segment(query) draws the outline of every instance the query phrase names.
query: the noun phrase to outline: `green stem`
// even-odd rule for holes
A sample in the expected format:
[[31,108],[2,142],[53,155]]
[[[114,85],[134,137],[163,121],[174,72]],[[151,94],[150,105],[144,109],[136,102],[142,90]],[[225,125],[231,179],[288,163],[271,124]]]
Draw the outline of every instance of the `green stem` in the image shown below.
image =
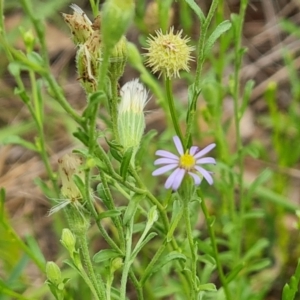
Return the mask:
[[80,246],[82,256],[86,267],[88,272],[88,275],[90,279],[97,294],[97,298],[100,300],[102,299],[106,299],[105,297],[104,290],[105,292],[104,284],[99,274],[98,273],[98,278],[96,277],[92,264],[90,257],[88,244],[87,240],[86,233],[78,233],[77,235],[79,244]]
[[[130,170],[139,187],[143,190],[145,195],[149,199],[152,204],[156,205],[163,223],[164,229],[167,236],[170,229],[170,225],[167,214],[164,207],[161,204],[155,197],[146,187],[136,172],[135,169]],[[191,284],[189,276],[187,272],[178,272],[179,276],[182,280],[183,286],[187,294],[190,289]],[[170,242],[171,244],[172,250],[178,251],[182,251],[180,250],[178,245],[176,239],[172,238]],[[177,263],[180,265],[180,268],[184,269],[184,264],[181,260]]]
[[29,71],[29,74],[31,85],[32,90],[33,106],[34,109],[30,112],[34,114],[33,117],[36,122],[38,132],[39,140],[39,145],[38,149],[48,175],[52,184],[53,189],[55,192],[57,198],[59,195],[59,189],[56,180],[55,176],[52,170],[48,155],[47,155],[44,130],[43,126],[44,122],[44,117],[42,101],[39,98],[37,87],[37,83],[36,81],[35,74],[33,71]]
[[[107,183],[107,181],[104,173],[100,171],[101,182],[102,182],[104,189],[105,197],[106,195],[105,203],[107,207],[107,209],[112,210],[116,210],[116,208],[110,191],[109,186]],[[120,242],[120,247],[122,252],[122,254],[125,249],[125,241],[124,236],[122,223],[120,217],[116,217],[112,218],[113,222],[117,229]]]
[[95,17],[97,17],[99,13],[99,0],[96,0],[96,3],[94,0],[90,0],[90,5],[92,9],[93,15]]
[[112,248],[118,252],[122,255],[123,255],[123,252],[112,239],[104,228],[101,223],[101,220],[99,220],[98,214],[96,210],[93,202],[91,198],[89,188],[90,184],[90,180],[89,171],[87,171],[85,175],[85,186],[86,188],[85,197],[87,201],[88,208],[92,215],[102,235],[102,236],[109,245]]
[[195,82],[196,89],[199,90],[201,81],[200,79],[202,74],[203,64],[205,60],[205,54],[204,52],[207,33],[209,26],[214,15],[216,8],[217,10],[219,0],[213,0],[208,13],[207,17],[203,20],[201,22],[201,32],[198,44],[197,63]]
[[[236,136],[238,156],[239,174],[238,179],[239,191],[240,195],[243,195],[244,186],[243,181],[244,165],[244,161],[242,139],[240,131],[239,103],[240,97],[240,83],[239,78],[242,61],[241,44],[243,24],[246,10],[248,2],[248,0],[243,0],[241,4],[239,16],[239,21],[237,27],[235,39],[235,54],[234,79],[234,88],[233,92],[234,106],[234,121]],[[241,254],[243,229],[244,223],[244,215],[246,207],[246,201],[244,201],[245,197],[240,197],[241,201],[241,207],[239,217],[238,233],[239,237],[236,252],[236,256],[238,260]]]
[[126,235],[125,233],[126,243],[126,248],[123,269],[121,280],[120,293],[120,300],[125,300],[126,298],[126,293],[127,281],[130,268],[132,262],[131,257],[132,240],[133,220],[134,218],[132,217],[129,223],[126,227],[125,229]]
[[112,127],[113,135],[117,143],[119,143],[118,121],[118,81],[114,76],[110,76],[111,80],[112,96],[111,101],[109,101],[110,116],[111,118]]
[[191,224],[189,206],[189,202],[186,198],[183,201],[184,206],[183,207],[183,216],[185,221],[186,231],[191,253],[191,267],[192,285],[192,289],[190,292],[190,298],[191,300],[196,299],[197,295],[197,268],[196,270],[197,262],[197,255],[193,238]]
[[44,75],[45,78],[48,83],[51,90],[54,95],[55,100],[59,103],[64,110],[69,114],[74,121],[83,127],[84,127],[84,123],[83,120],[80,115],[77,114],[77,113],[70,105],[67,101],[60,87],[56,81],[51,74],[46,72]]
[[201,207],[204,214],[206,223],[209,233],[215,259],[219,276],[221,282],[224,289],[225,294],[227,300],[232,300],[231,296],[226,280],[222,267],[219,256],[216,239],[214,229],[213,231],[212,219],[209,214],[206,205],[205,201],[202,196],[200,191],[198,189],[197,194],[201,200]]
[[165,79],[165,83],[166,87],[167,97],[169,108],[170,114],[172,119],[173,125],[177,135],[180,139],[183,145],[184,145],[184,141],[182,133],[180,128],[178,119],[174,103],[174,101],[172,93],[172,87],[170,77],[169,79],[166,75]]
[[191,138],[191,134],[193,126],[196,109],[197,102],[201,89],[201,78],[203,66],[205,59],[205,46],[206,38],[209,26],[214,15],[216,8],[217,10],[219,0],[213,0],[210,9],[206,18],[201,18],[200,22],[201,28],[201,32],[198,43],[197,50],[197,66],[195,78],[195,82],[193,94],[187,117],[187,121],[186,140],[185,146],[189,147],[191,143],[192,145]]
[[129,272],[129,277],[135,288],[137,293],[138,300],[142,300],[144,299],[142,286],[141,285],[137,279],[133,271],[131,269]]
[[156,252],[155,254],[151,260],[148,264],[146,268],[143,272],[142,279],[141,277],[140,284],[143,286],[148,278],[151,276],[152,270],[155,264],[161,256],[163,253],[166,247],[167,243],[167,239],[165,238],[163,243],[160,247]]

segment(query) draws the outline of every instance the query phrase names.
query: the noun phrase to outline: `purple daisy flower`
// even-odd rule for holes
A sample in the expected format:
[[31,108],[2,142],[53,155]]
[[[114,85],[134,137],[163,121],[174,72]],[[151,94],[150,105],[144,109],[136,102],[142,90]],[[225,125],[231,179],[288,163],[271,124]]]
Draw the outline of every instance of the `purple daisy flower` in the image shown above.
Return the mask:
[[154,165],[165,165],[155,170],[152,174],[153,176],[157,176],[169,171],[175,169],[168,178],[165,183],[165,188],[167,189],[171,188],[175,191],[178,189],[182,182],[185,174],[189,174],[194,180],[195,185],[199,185],[204,177],[211,186],[213,183],[213,179],[210,172],[201,167],[200,165],[205,164],[216,164],[215,158],[209,157],[201,158],[206,154],[214,148],[216,144],[211,144],[201,150],[198,146],[193,146],[188,150],[184,154],[184,150],[181,142],[178,136],[174,136],[173,139],[174,143],[179,154],[178,156],[168,151],[162,150],[158,150],[155,154],[161,157],[154,161]]

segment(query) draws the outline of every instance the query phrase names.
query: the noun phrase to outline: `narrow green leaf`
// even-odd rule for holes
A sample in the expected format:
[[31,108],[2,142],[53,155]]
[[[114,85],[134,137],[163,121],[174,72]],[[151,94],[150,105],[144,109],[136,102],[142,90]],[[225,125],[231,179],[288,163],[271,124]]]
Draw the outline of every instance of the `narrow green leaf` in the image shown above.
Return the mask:
[[12,61],[14,62],[9,63],[8,68],[8,70],[12,76],[16,77],[20,75],[21,69],[20,64],[18,62]]
[[211,283],[206,283],[208,284],[202,284],[198,286],[198,290],[201,291],[217,291],[215,284]]
[[121,213],[121,211],[116,209],[117,210],[110,210],[103,212],[98,215],[98,219],[101,220],[105,218],[111,218],[119,216]]
[[27,56],[29,60],[30,61],[40,66],[43,66],[44,65],[44,61],[40,55],[36,52],[30,52]]
[[299,288],[300,276],[300,260],[299,258],[296,270],[294,275],[292,276],[291,277],[289,284],[288,283],[284,286],[282,296],[282,300],[294,300],[295,298],[295,296]]
[[251,273],[255,272],[259,272],[264,269],[270,266],[271,264],[271,260],[268,258],[264,258],[266,259],[260,259],[259,261],[255,262],[251,262],[251,264],[245,268],[247,273],[253,274]]
[[123,156],[120,168],[120,174],[125,182],[127,174],[129,168],[133,152],[133,148],[131,147],[128,149],[127,149]]
[[36,259],[40,261],[41,265],[46,264],[46,260],[36,240],[32,236],[28,235],[27,237],[26,235],[26,241],[28,246],[31,250],[36,258]]
[[134,249],[134,252],[132,254],[133,258],[135,257],[146,244],[156,236],[157,236],[157,233],[155,232],[151,232],[151,233],[147,235],[147,236],[142,242],[137,249]]
[[112,259],[119,257],[120,257],[120,253],[119,253],[112,249],[103,249],[105,250],[101,250],[94,255],[93,258],[93,262],[98,263],[99,263]]
[[73,179],[75,183],[82,195],[85,195],[85,185],[81,178],[77,175],[75,173],[72,177],[72,179]]
[[136,155],[135,160],[137,164],[140,164],[144,159],[149,150],[149,146],[152,139],[157,135],[157,131],[153,129],[152,129],[143,136],[140,147]]
[[220,23],[209,37],[206,42],[205,46],[204,51],[205,56],[209,55],[213,46],[216,41],[220,36],[231,28],[231,22],[228,20],[226,20],[221,23]]
[[163,257],[157,262],[152,270],[152,274],[157,272],[157,271],[161,270],[162,267],[168,263],[174,260],[181,260],[186,261],[187,258],[186,257],[184,254],[174,251],[169,253]]
[[266,239],[260,239],[247,251],[243,258],[244,261],[248,261],[249,260],[260,253],[263,250],[269,245],[269,241]]
[[238,264],[227,276],[226,280],[227,284],[234,280],[241,271],[245,266],[245,263],[240,263],[242,264]]
[[100,103],[102,103],[106,101],[106,96],[104,92],[103,91],[99,91],[89,95],[88,100],[88,104],[84,111],[82,115],[86,118],[89,119],[91,115],[93,115],[95,107]]
[[186,2],[190,7],[196,14],[201,22],[202,24],[205,19],[205,17],[200,7],[196,4],[194,0],[185,0]]
[[20,137],[16,135],[10,135],[12,136],[8,136],[2,140],[2,144],[6,145],[11,144],[19,145],[25,148],[35,152],[38,152],[38,150],[34,144],[25,140]]
[[123,224],[126,225],[127,225],[129,221],[133,218],[135,214],[140,201],[144,198],[144,195],[137,195],[137,194],[132,197],[132,198],[129,202],[129,203],[124,214],[123,220]]
[[246,83],[244,90],[243,98],[242,100],[242,104],[239,110],[239,119],[241,119],[248,106],[249,100],[255,83],[254,80],[248,80]]
[[252,182],[248,190],[247,197],[249,199],[251,199],[252,198],[254,193],[258,187],[262,185],[270,179],[273,173],[271,170],[267,169],[264,170],[264,171],[260,173],[258,177]]
[[73,136],[77,138],[80,141],[86,146],[88,146],[89,140],[89,139],[88,135],[79,128],[78,131],[73,133]]

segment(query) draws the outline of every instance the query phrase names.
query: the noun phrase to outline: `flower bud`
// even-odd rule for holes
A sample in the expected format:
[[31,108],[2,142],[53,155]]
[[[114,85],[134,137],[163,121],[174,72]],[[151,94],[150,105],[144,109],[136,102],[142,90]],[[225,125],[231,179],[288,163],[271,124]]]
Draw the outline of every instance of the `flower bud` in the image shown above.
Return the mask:
[[114,47],[124,34],[129,26],[133,18],[134,12],[134,0],[108,0],[104,5],[102,17],[101,31],[102,31],[104,47],[110,51]]
[[138,78],[127,83],[122,87],[120,92],[121,96],[121,99],[118,110],[118,127],[120,142],[126,152],[129,148],[133,148],[133,153],[132,157],[133,159],[139,147],[141,140],[145,127],[145,119],[143,111],[147,101],[147,94],[146,90],[142,84],[138,82]]
[[31,29],[26,31],[23,27],[20,27],[20,31],[22,35],[23,40],[26,48],[26,51],[29,53],[33,51],[35,43],[35,37]]
[[50,261],[51,262],[47,262],[46,267],[46,275],[48,280],[56,286],[58,286],[62,281],[61,273],[60,269],[54,262]]
[[152,36],[147,40],[148,48],[145,48],[149,51],[144,55],[147,57],[146,61],[146,65],[150,67],[153,73],[159,72],[159,76],[164,73],[168,78],[179,77],[179,71],[182,70],[189,71],[188,63],[192,58],[189,53],[194,50],[194,46],[188,46],[187,42],[190,40],[187,37],[181,38],[182,31],[175,34],[173,33],[174,29],[173,26],[167,34],[163,34],[161,30],[156,32],[156,37]]
[[123,265],[123,259],[120,257],[116,257],[118,258],[114,258],[111,263],[111,273],[113,273],[117,270],[121,268]]
[[110,57],[110,64],[109,68],[110,76],[116,80],[117,80],[123,75],[127,59],[127,43],[126,39],[123,35],[120,40],[116,45],[113,50]]
[[76,243],[76,239],[72,232],[67,228],[64,228],[62,232],[61,241],[61,242],[66,249],[71,253],[77,250],[75,248]]
[[83,45],[80,46],[77,52],[76,61],[77,69],[79,77],[80,82],[87,93],[91,93],[96,91],[97,89],[98,78],[100,61],[101,57],[101,38],[100,31],[94,31]]
[[83,182],[84,180],[84,173],[82,169],[83,163],[83,159],[77,155],[72,153],[73,154],[65,154],[62,158],[58,160],[59,166],[59,173],[62,183],[61,194],[67,199],[74,200],[83,198],[77,186],[74,181],[73,176],[76,175],[80,177]]
[[62,14],[65,21],[71,30],[73,42],[77,45],[78,44],[83,44],[89,38],[93,31],[92,27],[92,23],[81,8],[75,4],[72,4],[70,7],[74,10],[73,15],[66,14]]

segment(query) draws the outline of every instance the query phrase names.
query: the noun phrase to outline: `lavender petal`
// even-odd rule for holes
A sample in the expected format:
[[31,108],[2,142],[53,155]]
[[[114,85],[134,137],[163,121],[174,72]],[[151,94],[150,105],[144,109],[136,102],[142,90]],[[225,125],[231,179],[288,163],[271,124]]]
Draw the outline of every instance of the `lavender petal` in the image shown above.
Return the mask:
[[199,166],[196,165],[194,168],[200,173],[201,173],[208,183],[211,185],[213,184],[213,179],[209,172],[203,168]]
[[191,172],[188,172],[188,173],[194,180],[194,182],[196,186],[200,185],[201,181],[201,178],[197,175]]
[[179,165],[175,164],[168,164],[168,165],[161,167],[157,169],[153,172],[152,171],[152,176],[156,176],[161,175],[164,173],[168,172],[168,171],[173,169],[177,167]]
[[199,147],[197,146],[192,146],[190,149],[189,154],[193,156],[199,149]]
[[178,136],[174,136],[173,139],[174,143],[179,154],[182,155],[184,154],[184,150],[181,142]]
[[183,179],[186,172],[184,169],[178,169],[180,170],[175,178],[174,178],[172,186],[172,190],[175,191],[178,189],[181,184]]
[[162,150],[158,150],[154,153],[158,156],[159,156],[167,158],[171,158],[176,159],[178,160],[178,156],[177,156],[174,154],[168,151]]
[[165,188],[168,189],[172,186],[175,179],[177,175],[180,171],[180,168],[178,168],[174,170],[168,178],[165,183]]
[[176,160],[172,158],[160,158],[154,161],[154,165],[167,164],[178,164],[178,157]]
[[213,144],[211,144],[206,147],[194,155],[194,158],[197,159],[203,156],[213,149],[216,145],[214,142]]
[[196,161],[196,164],[216,164],[216,162],[214,158],[210,157],[204,157],[206,158],[201,158]]

